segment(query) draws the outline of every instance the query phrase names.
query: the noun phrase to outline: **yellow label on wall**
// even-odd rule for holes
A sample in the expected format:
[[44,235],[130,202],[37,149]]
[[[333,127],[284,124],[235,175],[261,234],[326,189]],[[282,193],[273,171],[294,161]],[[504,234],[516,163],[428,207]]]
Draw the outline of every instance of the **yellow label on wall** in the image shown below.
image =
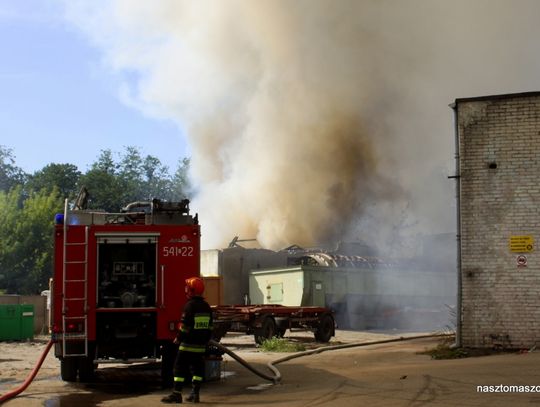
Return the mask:
[[534,248],[534,240],[533,236],[527,235],[521,235],[519,236],[511,236],[509,241],[510,251],[512,252],[523,253],[532,252]]

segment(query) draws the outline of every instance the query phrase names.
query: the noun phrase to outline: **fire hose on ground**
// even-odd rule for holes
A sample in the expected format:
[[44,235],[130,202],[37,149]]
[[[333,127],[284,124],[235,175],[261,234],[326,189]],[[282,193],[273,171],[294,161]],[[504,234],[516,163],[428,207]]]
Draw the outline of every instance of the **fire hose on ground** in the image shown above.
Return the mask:
[[[348,344],[335,345],[327,346],[311,350],[295,353],[267,363],[267,367],[273,372],[272,376],[259,371],[252,366],[246,361],[236,354],[218,342],[211,340],[210,345],[214,346],[230,356],[243,366],[258,376],[275,384],[278,384],[282,378],[280,371],[274,365],[300,357],[321,353],[326,351],[343,349],[355,347],[359,347],[411,340],[446,336],[450,336],[447,334],[428,334],[426,335],[419,335],[407,337],[403,337],[365,342],[359,342]],[[23,383],[17,388],[1,396],[0,397],[0,404],[10,399],[15,397],[26,389],[34,379],[42,365],[53,344],[51,339],[47,345],[31,373]]]
[[42,365],[45,359],[53,344],[51,339],[47,344],[47,345],[42,354],[38,362],[35,366],[31,373],[27,378],[22,384],[21,386],[1,396],[0,397],[0,404],[16,396],[22,392],[28,387],[35,377]]
[[264,379],[270,381],[274,384],[278,384],[281,380],[282,376],[278,369],[274,365],[288,361],[296,358],[321,353],[326,351],[337,350],[355,347],[359,347],[405,341],[408,340],[432,338],[437,337],[451,336],[454,334],[425,334],[423,335],[419,335],[379,340],[366,342],[358,342],[347,344],[334,345],[322,347],[316,349],[295,353],[267,363],[268,369],[272,371],[273,376],[268,375],[256,369],[247,362],[224,346],[213,340],[210,341],[210,345],[214,346],[230,356],[250,371]]

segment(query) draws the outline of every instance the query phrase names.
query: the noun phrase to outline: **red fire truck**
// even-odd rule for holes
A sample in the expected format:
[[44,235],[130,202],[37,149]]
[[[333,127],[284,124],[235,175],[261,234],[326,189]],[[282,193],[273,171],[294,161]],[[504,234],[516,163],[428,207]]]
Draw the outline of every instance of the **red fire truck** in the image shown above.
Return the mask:
[[151,362],[162,358],[162,376],[165,381],[171,380],[175,348],[172,344],[185,300],[184,291],[185,279],[199,275],[200,253],[200,230],[197,217],[189,214],[189,201],[165,202],[156,199],[150,202],[136,202],[128,205],[118,213],[91,211],[77,207],[70,209],[66,201],[64,213],[56,215],[54,276],[52,284],[52,326],[56,357],[60,358],[62,379],[66,381],[86,381],[92,378],[96,365],[107,363],[128,363],[140,361]]

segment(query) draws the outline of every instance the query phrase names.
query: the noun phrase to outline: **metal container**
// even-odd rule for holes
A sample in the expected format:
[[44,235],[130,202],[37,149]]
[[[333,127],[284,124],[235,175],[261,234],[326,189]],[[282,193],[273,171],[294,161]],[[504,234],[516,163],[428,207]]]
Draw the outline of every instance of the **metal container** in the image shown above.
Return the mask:
[[25,304],[19,305],[15,304],[11,305],[0,305],[0,340],[16,340],[33,339],[34,311],[34,306],[30,304]]
[[204,381],[216,381],[221,379],[222,361],[222,357],[218,356],[210,356],[205,359],[205,374]]

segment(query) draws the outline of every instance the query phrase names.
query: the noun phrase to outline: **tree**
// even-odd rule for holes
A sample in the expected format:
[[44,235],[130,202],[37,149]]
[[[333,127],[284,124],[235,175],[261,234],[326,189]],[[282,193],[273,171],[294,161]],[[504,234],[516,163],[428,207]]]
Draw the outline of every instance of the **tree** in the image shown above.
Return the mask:
[[18,186],[7,192],[0,191],[0,221],[2,225],[0,232],[0,287],[6,289],[8,293],[29,294],[37,294],[48,286],[48,280],[52,274],[53,232],[53,224],[54,215],[62,211],[62,200],[56,187],[51,192],[44,189],[33,193],[21,203],[23,195],[22,187]]
[[15,165],[15,159],[13,155],[12,150],[0,144],[0,190],[4,191],[8,191],[12,188],[17,185],[21,185],[25,182],[26,176],[23,170]]
[[189,180],[189,176],[190,158],[185,157],[180,159],[178,163],[177,169],[172,179],[171,192],[171,197],[168,199],[175,200],[180,200],[190,196],[191,191],[192,187]]
[[141,194],[149,200],[153,198],[157,198],[170,200],[172,181],[169,173],[168,166],[162,165],[159,159],[148,154],[144,159],[142,167],[143,169],[143,178]]
[[118,166],[114,161],[111,150],[102,150],[96,162],[91,165],[91,169],[79,178],[79,186],[85,186],[89,193],[88,207],[92,209],[102,209],[111,212],[118,212],[121,205],[124,199],[125,189],[125,185],[122,185],[118,176]]
[[142,178],[143,168],[141,155],[138,149],[132,146],[128,146],[118,165],[118,177],[120,181],[125,187],[125,200],[124,205],[128,201],[144,200],[144,196],[142,182]]
[[155,198],[167,199],[170,195],[171,185],[171,178],[168,167],[162,164],[157,157],[150,155],[143,157],[137,147],[128,146],[118,166],[119,172],[118,174],[125,186],[127,186],[129,193],[127,197],[129,201],[149,201]]
[[113,153],[109,150],[103,150],[97,160],[92,165],[90,170],[80,177],[79,184],[85,186],[89,192],[89,208],[106,210],[112,212],[117,212],[120,208],[128,203],[138,201],[149,201],[154,198],[169,200],[179,200],[185,197],[184,193],[187,189],[187,173],[189,166],[189,159],[183,159],[180,163],[174,177],[170,176],[168,167],[162,164],[158,158],[151,155],[143,156],[138,148],[130,146],[119,157],[118,161],[114,160]]
[[18,186],[10,189],[9,191],[0,190],[0,280],[0,287],[6,289],[8,285],[18,284],[14,281],[12,272],[14,263],[12,254],[15,250],[14,246],[18,243],[15,234],[19,213],[22,208],[22,204],[21,200],[22,194],[22,187]]
[[189,158],[180,159],[175,175],[171,177],[167,166],[163,165],[158,158],[150,155],[143,156],[136,147],[126,147],[126,151],[116,161],[111,150],[103,150],[86,174],[81,174],[73,164],[49,164],[40,170],[29,176],[16,166],[12,151],[0,145],[0,289],[5,289],[9,293],[29,294],[38,293],[47,287],[48,279],[52,273],[54,214],[63,212],[63,202],[66,197],[71,199],[81,185],[85,185],[90,193],[89,208],[106,210],[110,212],[118,212],[122,206],[135,201],[147,201],[155,197],[167,200],[177,201],[184,198],[190,187],[188,179]]
[[77,186],[81,173],[74,164],[57,164],[53,163],[47,165],[40,170],[29,176],[26,186],[28,190],[39,191],[44,189],[50,192],[56,187],[59,191],[61,198],[73,198],[77,190]]

